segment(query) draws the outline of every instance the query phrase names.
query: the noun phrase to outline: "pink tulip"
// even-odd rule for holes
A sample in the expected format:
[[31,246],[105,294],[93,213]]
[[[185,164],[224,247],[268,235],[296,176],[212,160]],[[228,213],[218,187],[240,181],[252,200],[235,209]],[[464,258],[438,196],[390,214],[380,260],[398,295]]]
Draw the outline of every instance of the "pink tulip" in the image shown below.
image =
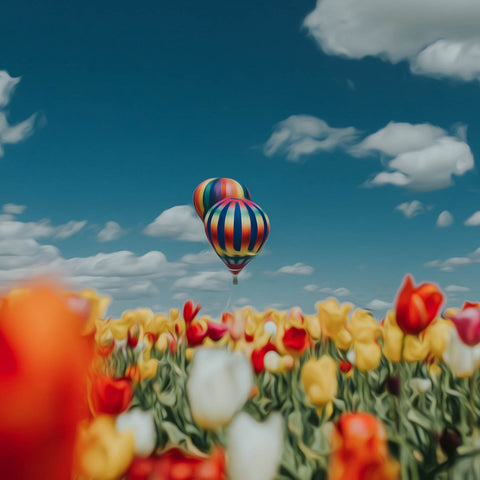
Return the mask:
[[480,341],[480,309],[475,307],[469,307],[456,314],[449,317],[449,318],[454,324],[462,342],[469,346],[476,346]]

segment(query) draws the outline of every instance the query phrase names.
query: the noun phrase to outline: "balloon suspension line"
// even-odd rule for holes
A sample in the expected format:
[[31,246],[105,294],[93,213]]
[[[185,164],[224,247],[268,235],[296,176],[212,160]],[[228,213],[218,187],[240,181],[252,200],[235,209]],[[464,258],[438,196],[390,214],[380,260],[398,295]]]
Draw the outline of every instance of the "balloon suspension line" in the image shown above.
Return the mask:
[[223,311],[228,312],[228,311],[232,297],[232,292],[230,292],[230,296],[229,297],[226,305]]

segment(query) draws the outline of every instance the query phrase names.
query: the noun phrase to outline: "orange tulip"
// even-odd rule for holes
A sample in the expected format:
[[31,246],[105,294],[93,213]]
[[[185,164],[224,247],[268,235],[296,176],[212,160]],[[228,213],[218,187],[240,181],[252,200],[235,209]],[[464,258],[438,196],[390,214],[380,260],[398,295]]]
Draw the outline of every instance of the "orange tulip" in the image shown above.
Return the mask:
[[416,335],[425,329],[435,318],[443,301],[443,296],[440,290],[433,284],[427,283],[423,284],[418,287],[414,287],[411,275],[407,275],[404,283],[398,295],[396,307],[396,320],[398,325],[405,334]]
[[35,286],[3,300],[0,311],[0,470],[2,478],[21,480],[63,480],[71,476],[75,432],[77,424],[87,411],[85,391],[87,370],[92,354],[91,346],[81,336],[85,319],[69,307],[68,302],[55,287]]
[[399,464],[389,456],[385,426],[375,416],[365,413],[345,413],[340,418],[333,433],[332,444],[333,453],[330,455],[328,480],[395,480],[399,479]]

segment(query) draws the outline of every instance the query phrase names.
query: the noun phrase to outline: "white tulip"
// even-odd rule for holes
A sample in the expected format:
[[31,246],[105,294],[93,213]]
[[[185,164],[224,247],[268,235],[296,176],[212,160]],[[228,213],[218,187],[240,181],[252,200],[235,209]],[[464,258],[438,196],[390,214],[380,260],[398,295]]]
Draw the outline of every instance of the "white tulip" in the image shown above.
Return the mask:
[[276,478],[278,469],[281,462],[283,445],[283,419],[279,413],[271,414],[267,421],[260,423],[256,421],[246,413],[241,412],[234,419],[227,432],[227,440],[228,472],[230,480],[272,480]]
[[280,364],[280,357],[277,352],[273,351],[270,351],[265,354],[264,359],[264,365],[266,370],[270,372],[277,372],[279,368]]
[[446,348],[443,354],[443,359],[448,366],[457,377],[467,377],[473,375],[480,358],[480,345],[471,347],[463,343],[459,337],[456,329],[452,327],[450,330],[450,334]]
[[186,388],[189,403],[194,421],[201,427],[207,429],[215,429],[228,424],[232,418],[243,406],[251,393],[254,383],[253,371],[250,361],[243,355],[237,352],[233,353],[223,349],[203,347],[198,347],[195,351]]
[[266,322],[265,323],[263,327],[265,332],[267,333],[273,338],[276,336],[277,332],[277,326],[275,322],[270,320]]
[[135,408],[127,412],[120,414],[116,419],[116,429],[120,434],[130,430],[134,436],[135,454],[146,457],[152,454],[156,446],[157,437],[153,413],[153,410],[144,411],[139,408]]
[[355,356],[355,351],[352,349],[348,351],[346,355],[347,360],[353,365],[355,365],[356,355]]
[[415,377],[415,378],[410,379],[409,384],[413,391],[418,394],[423,394],[430,390],[432,386],[432,383],[430,379]]

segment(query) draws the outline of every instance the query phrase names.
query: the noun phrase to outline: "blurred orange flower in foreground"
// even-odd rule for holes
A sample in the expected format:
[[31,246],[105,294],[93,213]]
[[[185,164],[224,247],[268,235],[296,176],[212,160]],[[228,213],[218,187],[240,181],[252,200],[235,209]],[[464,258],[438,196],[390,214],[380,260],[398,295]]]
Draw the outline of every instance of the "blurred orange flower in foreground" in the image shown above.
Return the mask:
[[329,480],[398,480],[400,471],[399,464],[389,456],[386,431],[382,423],[373,415],[365,413],[345,413],[340,418],[333,433],[332,442],[332,452],[329,465]]
[[0,469],[2,477],[11,480],[65,480],[70,478],[76,426],[81,417],[86,413],[85,397],[85,381],[91,354],[91,347],[88,343],[89,338],[79,336],[86,321],[85,314],[71,308],[66,298],[53,286],[35,285],[29,288],[14,291],[5,298],[1,298],[0,311]]

